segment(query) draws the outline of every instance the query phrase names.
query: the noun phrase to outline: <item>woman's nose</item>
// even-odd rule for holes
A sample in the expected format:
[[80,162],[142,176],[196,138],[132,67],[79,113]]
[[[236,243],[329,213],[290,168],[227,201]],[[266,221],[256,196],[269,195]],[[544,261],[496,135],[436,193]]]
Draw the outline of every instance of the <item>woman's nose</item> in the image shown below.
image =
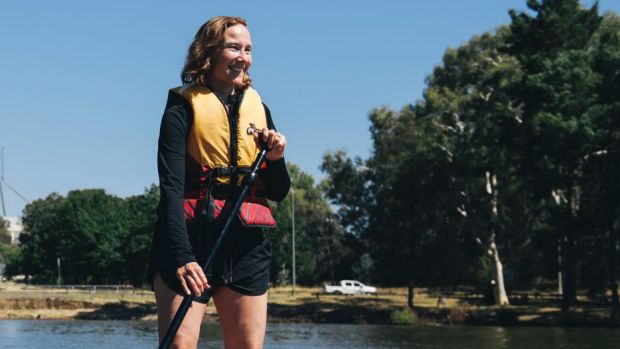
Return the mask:
[[238,55],[236,59],[240,61],[247,61],[249,54],[246,52],[242,50],[240,50]]

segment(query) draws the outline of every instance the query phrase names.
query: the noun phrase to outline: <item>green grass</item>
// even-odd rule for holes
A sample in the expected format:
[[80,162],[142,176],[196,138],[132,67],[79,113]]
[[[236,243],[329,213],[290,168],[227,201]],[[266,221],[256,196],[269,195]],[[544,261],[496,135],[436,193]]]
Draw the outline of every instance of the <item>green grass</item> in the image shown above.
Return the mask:
[[[516,305],[501,308],[494,306],[481,305],[481,296],[465,291],[446,293],[439,290],[416,288],[414,298],[415,312],[407,306],[407,288],[380,288],[378,295],[358,295],[342,296],[321,294],[321,287],[296,287],[294,295],[290,286],[272,287],[269,291],[269,321],[278,322],[359,323],[368,323],[410,325],[429,323],[462,324],[508,324],[604,326],[609,323],[610,307],[587,302],[586,298],[580,297],[581,303],[569,312],[562,312],[556,297],[551,292],[529,299],[528,304]],[[79,318],[78,312],[88,308],[104,317],[119,313],[140,318],[154,318],[154,294],[149,290],[85,290],[68,290],[4,282],[0,282],[0,318],[31,318],[36,315],[45,318]],[[207,309],[208,315],[216,313],[211,301]],[[441,295],[444,302],[437,302]]]

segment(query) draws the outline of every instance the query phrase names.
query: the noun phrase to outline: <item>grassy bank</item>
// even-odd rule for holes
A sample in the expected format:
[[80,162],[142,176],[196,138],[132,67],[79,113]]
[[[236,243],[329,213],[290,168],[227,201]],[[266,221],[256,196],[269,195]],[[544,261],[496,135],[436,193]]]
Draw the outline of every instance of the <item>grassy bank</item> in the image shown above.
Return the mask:
[[[416,307],[413,311],[407,307],[406,288],[382,288],[377,296],[341,296],[320,294],[320,288],[297,287],[294,295],[291,287],[270,288],[269,298],[268,317],[269,322],[381,324],[397,324],[402,325],[427,324],[506,325],[565,326],[612,326],[609,307],[583,302],[568,313],[561,311],[557,304],[557,300],[541,297],[519,305],[502,308],[480,305],[480,298],[470,294],[457,292],[447,295],[424,289],[416,289],[415,298]],[[71,290],[22,285],[4,282],[0,284],[0,319],[89,319],[152,320],[157,319],[153,294],[147,290]],[[217,321],[217,315],[211,303],[207,309],[206,321]]]
[[62,289],[40,286],[30,286],[8,282],[0,282],[0,319],[156,319],[153,292],[144,290],[102,290]]

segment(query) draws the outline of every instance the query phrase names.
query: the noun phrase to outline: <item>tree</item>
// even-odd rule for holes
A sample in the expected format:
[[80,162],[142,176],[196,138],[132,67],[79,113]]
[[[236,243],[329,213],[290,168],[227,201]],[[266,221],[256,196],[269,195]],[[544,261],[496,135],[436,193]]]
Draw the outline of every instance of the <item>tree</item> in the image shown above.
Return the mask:
[[65,231],[65,223],[60,212],[64,204],[66,199],[56,193],[52,193],[47,198],[34,201],[26,206],[23,219],[24,231],[20,236],[20,241],[22,248],[22,266],[21,268],[28,281],[29,276],[35,276],[35,280],[39,280],[43,282],[51,282],[55,280],[54,269],[58,255],[60,233]]
[[[106,193],[100,189],[70,191],[66,198],[54,193],[44,199],[37,200],[28,205],[23,219],[25,230],[21,237],[22,254],[14,254],[16,260],[21,257],[20,270],[33,278],[35,282],[50,283],[57,279],[56,259],[60,257],[63,268],[63,281],[71,283],[129,283],[138,287],[146,283],[155,215],[159,197],[158,186],[150,186],[143,194],[121,199]],[[310,175],[302,172],[297,166],[289,164],[296,192],[297,248],[300,283],[309,284],[350,276],[351,250],[348,245],[352,240],[331,213],[331,209]],[[291,204],[290,197],[278,204],[274,204],[274,211],[279,223],[277,228],[266,232],[273,245],[272,283],[277,284],[283,282],[282,275],[291,268],[290,251]]]
[[153,233],[156,220],[156,210],[159,200],[159,186],[153,185],[145,190],[143,194],[129,197],[124,199],[124,206],[125,214],[123,218],[126,222],[126,227],[121,236],[122,243],[121,248],[121,257],[124,262],[122,266],[122,273],[120,279],[138,287],[148,283],[147,276],[147,270],[149,265]]
[[321,184],[321,189],[329,199],[338,204],[338,208],[337,213],[341,223],[354,235],[359,236],[363,233],[368,226],[369,211],[372,206],[373,197],[369,191],[369,175],[372,170],[358,157],[353,160],[349,158],[344,150],[340,150],[333,152],[327,152],[323,157],[323,161],[320,169],[330,175]]
[[[324,157],[322,168],[328,175],[326,182],[327,194],[333,204],[340,205],[339,214],[345,224],[356,231],[370,252],[375,278],[379,283],[396,285],[404,283],[408,285],[409,305],[413,307],[413,286],[457,282],[461,279],[445,261],[447,255],[464,251],[443,243],[453,232],[447,223],[456,214],[455,205],[451,202],[452,196],[450,173],[451,163],[449,151],[441,141],[445,140],[439,128],[428,118],[420,117],[420,106],[405,106],[399,114],[387,108],[375,109],[370,115],[374,151],[370,159],[364,162],[350,160],[343,151],[329,154]],[[436,258],[444,251],[444,259]]]
[[605,283],[612,292],[612,317],[616,322],[620,316],[618,306],[617,268],[618,264],[618,240],[617,235],[620,213],[620,188],[616,179],[620,169],[620,153],[616,150],[620,148],[620,123],[617,116],[620,115],[620,80],[617,73],[620,69],[620,17],[611,13],[606,13],[599,29],[592,37],[591,44],[593,55],[593,70],[601,76],[601,82],[597,89],[599,107],[598,124],[604,134],[599,145],[601,150],[589,157],[583,168],[583,222],[598,234],[589,234],[587,242],[590,246],[584,257],[584,264],[588,265],[590,272],[586,273],[590,278],[588,285],[592,294],[605,294]]
[[[502,283],[503,275],[496,239],[508,219],[500,215],[505,198],[516,191],[510,185],[515,173],[508,163],[507,150],[511,145],[508,136],[518,123],[519,111],[506,92],[506,88],[520,73],[514,58],[500,56],[498,50],[506,33],[504,29],[501,36],[486,34],[455,50],[447,50],[443,65],[437,68],[429,79],[423,100],[414,106],[405,106],[399,114],[387,109],[377,109],[370,114],[374,153],[365,164],[358,159],[352,162],[342,152],[325,157],[322,168],[328,172],[330,185],[328,195],[340,208],[341,217],[354,225],[375,249],[377,269],[385,269],[384,283],[409,283],[412,298],[414,281],[421,284],[459,282],[464,274],[451,272],[455,267],[445,260],[464,260],[463,251],[471,252],[470,245],[477,241],[490,252],[495,272],[497,302],[505,305],[508,301]],[[507,180],[498,186],[496,179],[505,175]]]
[[12,245],[0,244],[0,262],[5,264],[4,276],[10,279],[11,278],[16,276],[22,274],[21,264],[22,262],[21,249],[19,245]]
[[449,141],[449,159],[453,163],[453,186],[460,195],[454,195],[455,208],[464,220],[461,224],[475,240],[490,259],[487,265],[491,265],[495,303],[501,305],[509,304],[504,282],[503,267],[499,250],[505,247],[506,240],[516,237],[515,231],[519,231],[511,218],[519,216],[513,212],[521,207],[515,205],[519,186],[513,163],[518,153],[510,150],[515,149],[511,135],[520,128],[521,111],[508,89],[522,74],[520,67],[514,58],[500,53],[508,31],[502,27],[495,34],[486,34],[474,38],[457,49],[449,49],[444,56],[443,64],[437,67],[429,79],[424,101],[423,113],[434,120]]
[[548,206],[555,202],[556,208],[548,207],[556,224],[553,229],[558,241],[561,288],[564,309],[568,309],[576,300],[576,279],[582,233],[578,223],[580,213],[584,164],[592,155],[603,150],[600,146],[602,133],[597,122],[600,107],[597,100],[597,90],[602,78],[593,68],[593,58],[590,43],[601,22],[597,4],[588,9],[582,8],[577,0],[549,0],[541,2],[528,0],[528,7],[535,12],[535,16],[511,11],[511,33],[506,51],[516,57],[524,69],[523,77],[514,89],[524,103],[522,131],[520,137],[523,145],[530,145],[523,159],[523,173],[532,181],[539,199],[549,202]]
[[35,201],[25,207],[24,232],[20,238],[24,264],[24,272],[35,277],[35,281],[51,283],[57,279],[56,260],[60,258],[63,268],[63,281],[71,283],[110,283],[119,281],[119,273],[124,263],[121,252],[123,241],[121,237],[126,228],[126,224],[123,220],[123,201],[99,189],[70,191],[66,198],[54,193],[44,199]]

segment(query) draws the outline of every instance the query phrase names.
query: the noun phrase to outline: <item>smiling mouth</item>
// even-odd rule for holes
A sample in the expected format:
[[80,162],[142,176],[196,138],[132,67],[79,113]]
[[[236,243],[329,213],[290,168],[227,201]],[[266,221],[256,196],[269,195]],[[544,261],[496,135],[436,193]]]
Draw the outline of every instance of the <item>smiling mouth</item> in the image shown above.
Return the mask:
[[236,73],[243,73],[244,71],[245,70],[241,67],[233,67],[231,66],[230,68],[231,72]]

